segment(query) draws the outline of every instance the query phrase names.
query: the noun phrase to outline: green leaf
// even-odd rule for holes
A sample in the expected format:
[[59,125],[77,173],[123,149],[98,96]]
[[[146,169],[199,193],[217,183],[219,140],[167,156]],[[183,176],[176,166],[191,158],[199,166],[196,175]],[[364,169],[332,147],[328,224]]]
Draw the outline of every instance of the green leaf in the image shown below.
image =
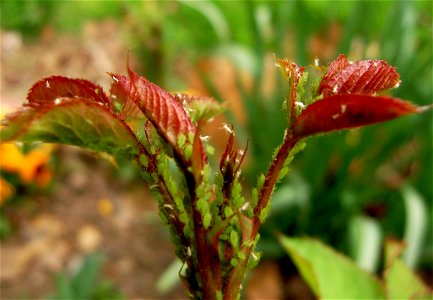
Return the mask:
[[388,299],[431,299],[432,295],[431,291],[429,289],[398,256],[404,246],[403,244],[396,241],[387,241],[385,249],[385,256],[387,268],[385,270],[385,281]]
[[34,142],[38,141],[50,143],[56,143],[73,145],[92,150],[106,152],[110,154],[130,157],[139,153],[140,145],[134,134],[127,125],[106,108],[94,102],[90,102],[83,98],[72,98],[68,100],[64,99],[62,103],[57,105],[49,105],[39,108],[24,110],[6,118],[6,125],[0,132],[1,142],[16,140],[26,142]]
[[317,240],[306,238],[290,238],[280,235],[279,240],[283,247],[290,256],[296,265],[304,279],[317,297],[325,299],[381,299],[385,298],[385,294],[379,282],[373,276],[357,267],[352,261],[323,244]]
[[92,297],[93,289],[97,282],[104,259],[101,253],[94,253],[87,256],[84,261],[77,274],[74,276],[72,284],[74,290],[74,294],[77,299],[88,299]]
[[60,274],[56,277],[56,288],[57,290],[55,295],[51,297],[48,298],[50,299],[56,299],[61,300],[74,299],[74,292],[71,285],[71,281],[69,279],[64,273]]

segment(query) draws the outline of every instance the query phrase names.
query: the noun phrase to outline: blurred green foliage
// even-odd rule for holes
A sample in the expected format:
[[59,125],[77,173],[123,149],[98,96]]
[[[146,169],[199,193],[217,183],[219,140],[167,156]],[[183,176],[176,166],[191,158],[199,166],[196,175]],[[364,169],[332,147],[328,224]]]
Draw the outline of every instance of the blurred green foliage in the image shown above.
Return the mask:
[[100,277],[101,270],[103,266],[104,258],[101,253],[93,253],[86,256],[77,271],[71,276],[65,273],[58,274],[56,281],[56,291],[54,295],[49,297],[49,299],[81,300],[82,299],[103,300],[107,299],[118,300],[126,299],[123,295],[114,285],[111,281],[102,279]]
[[2,1],[1,8],[0,20],[2,29],[17,30],[27,37],[38,36],[38,35],[46,24],[49,23],[52,16],[53,10],[56,7],[55,2],[47,1],[12,1],[8,0],[6,1]]
[[6,0],[1,2],[1,27],[4,29],[20,31],[27,39],[35,40],[46,26],[51,26],[63,32],[79,32],[83,23],[90,20],[99,20],[111,17],[121,17],[122,2],[110,1],[102,3],[98,1],[61,1],[37,0],[33,1],[17,0]]
[[[170,1],[166,2],[112,1],[58,1],[2,1],[1,28],[14,29],[31,36],[41,31],[44,26],[52,26],[61,31],[77,31],[86,20],[100,20],[107,17],[114,18],[121,23],[127,43],[141,60],[146,77],[169,89],[180,89],[188,84],[175,73],[180,61],[187,61],[195,67],[203,58],[224,57],[232,61],[238,72],[247,71],[252,77],[252,89],[243,85],[240,74],[236,79],[248,120],[242,125],[229,112],[227,118],[234,124],[242,145],[245,139],[250,138],[250,164],[244,174],[249,181],[254,184],[258,172],[267,169],[272,152],[281,140],[286,120],[280,108],[288,87],[281,79],[277,80],[272,93],[263,93],[262,86],[268,79],[265,72],[266,56],[273,53],[278,57],[287,57],[301,65],[311,64],[316,56],[324,64],[336,57],[338,53],[346,53],[351,59],[380,58],[397,67],[402,79],[401,87],[392,92],[395,96],[410,100],[419,105],[430,104],[433,98],[432,85],[432,1],[291,1]],[[418,261],[424,266],[432,264],[432,187],[432,114],[429,112],[362,129],[311,138],[305,151],[296,158],[291,175],[280,187],[273,200],[272,216],[264,227],[260,246],[268,256],[279,257],[284,254],[272,234],[277,230],[289,235],[305,235],[316,236],[339,250],[357,257],[359,248],[371,246],[380,252],[382,242],[377,245],[365,238],[367,245],[359,245],[359,239],[353,236],[360,226],[371,224],[379,237],[394,236],[403,239],[409,229],[409,204],[404,192],[408,187],[416,192],[425,208],[418,217],[427,219],[422,231]],[[200,71],[209,89],[218,100],[224,100],[209,75],[210,70]]]

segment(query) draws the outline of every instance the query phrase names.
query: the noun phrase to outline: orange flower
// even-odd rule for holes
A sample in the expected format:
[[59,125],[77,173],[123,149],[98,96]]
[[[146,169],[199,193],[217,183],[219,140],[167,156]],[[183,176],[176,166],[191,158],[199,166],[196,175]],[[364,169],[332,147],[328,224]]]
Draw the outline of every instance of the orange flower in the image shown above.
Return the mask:
[[23,182],[24,183],[35,183],[40,187],[45,187],[50,181],[52,177],[52,173],[48,165],[51,153],[54,145],[44,144],[37,148],[31,150],[27,153],[23,154],[20,148],[16,144],[10,143],[5,143],[0,145],[0,169],[9,172],[18,174]]
[[2,178],[0,178],[0,207],[10,198],[14,195],[15,192],[14,187],[5,180]]
[[8,172],[15,173],[19,173],[20,168],[24,161],[24,157],[22,153],[18,147],[15,144],[11,143],[3,143],[5,144],[0,144],[0,169],[1,169]]

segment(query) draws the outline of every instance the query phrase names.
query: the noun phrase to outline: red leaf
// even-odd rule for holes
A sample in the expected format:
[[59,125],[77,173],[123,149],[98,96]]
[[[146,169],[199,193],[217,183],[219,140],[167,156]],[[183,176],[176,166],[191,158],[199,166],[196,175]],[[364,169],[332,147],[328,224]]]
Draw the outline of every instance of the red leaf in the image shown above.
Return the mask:
[[74,145],[92,150],[105,152],[116,155],[124,155],[130,158],[135,158],[142,150],[141,146],[135,135],[126,123],[121,120],[108,108],[86,98],[75,97],[73,98],[63,98],[62,102],[58,104],[51,102],[43,102],[40,106],[34,107],[27,107],[12,114],[7,116],[2,122],[3,127],[0,131],[0,135],[2,142],[17,140],[27,142],[33,142],[37,141],[44,142]]
[[329,85],[329,81],[333,79],[334,76],[350,65],[350,63],[346,56],[344,54],[340,54],[330,65],[327,72],[326,73],[322,79],[321,83],[318,90],[318,94],[320,95],[323,91],[324,88],[328,85]]
[[195,135],[196,129],[188,115],[179,102],[170,94],[158,86],[140,76],[128,68],[129,78],[134,88],[136,94],[132,93],[133,97],[132,98],[141,110],[158,130],[163,137],[176,149],[179,154],[183,157],[182,151],[177,144],[177,139],[181,134],[187,137],[191,134]]
[[229,127],[227,127],[228,129],[227,130],[230,135],[225,149],[221,157],[220,163],[219,167],[221,172],[224,173],[226,172],[228,167],[232,165],[231,169],[235,168],[234,167],[237,151],[234,145],[234,133],[233,126]]
[[108,73],[112,78],[113,79],[113,83],[111,84],[110,91],[110,96],[116,101],[122,104],[126,103],[128,99],[136,97],[136,93],[132,93],[134,92],[133,86],[130,80],[127,76],[110,73]]
[[246,154],[248,150],[248,140],[246,146],[244,150],[242,151],[237,148],[235,144],[235,134],[233,128],[233,126],[229,127],[225,124],[227,130],[230,135],[225,149],[221,157],[220,163],[219,167],[222,175],[224,184],[223,187],[223,191],[227,199],[229,197],[231,190],[231,186],[235,178],[239,176],[239,170],[241,166]]
[[373,124],[395,118],[401,116],[418,112],[422,110],[411,103],[395,98],[383,97],[364,95],[347,94],[345,95],[334,95],[315,102],[307,107],[298,118],[295,125],[295,133],[300,137],[310,136],[309,135],[343,129],[353,128],[361,126]]
[[122,114],[123,118],[127,116],[129,118],[140,118],[144,116],[142,111],[138,107],[136,103],[137,101],[137,94],[130,79],[126,76],[109,73],[108,74],[112,77],[113,81],[110,88],[110,97],[116,102],[122,105]]
[[382,60],[361,60],[351,64],[344,55],[340,55],[337,59],[332,62],[319,87],[318,94],[322,94],[326,97],[339,94],[374,94],[378,92],[398,86],[400,77],[396,70],[386,62]]
[[194,176],[197,183],[201,181],[203,167],[207,161],[207,157],[204,150],[203,144],[200,137],[201,127],[202,129],[202,123],[200,122],[199,121],[196,133],[194,137],[193,144],[193,154],[191,159],[191,163],[193,171]]
[[34,84],[27,95],[27,99],[31,107],[37,107],[52,103],[57,104],[61,103],[63,98],[86,98],[86,99],[108,107],[111,109],[111,103],[103,91],[102,87],[90,81],[81,79],[73,79],[61,76],[52,76],[43,79]]

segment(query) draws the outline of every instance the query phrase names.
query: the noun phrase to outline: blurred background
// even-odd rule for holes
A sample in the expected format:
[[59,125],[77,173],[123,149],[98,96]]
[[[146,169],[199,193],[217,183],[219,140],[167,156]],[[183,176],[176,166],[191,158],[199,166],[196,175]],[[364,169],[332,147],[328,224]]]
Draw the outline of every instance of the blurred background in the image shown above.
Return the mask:
[[[256,182],[257,174],[266,170],[273,151],[281,140],[285,124],[282,102],[289,89],[274,64],[274,56],[285,57],[301,65],[312,64],[316,58],[325,66],[340,53],[344,53],[352,60],[375,58],[385,59],[399,71],[402,83],[391,95],[422,105],[432,104],[432,1],[306,1],[281,1],[1,1],[1,116],[12,111],[22,104],[31,85],[42,77],[56,75],[84,78],[98,82],[108,91],[110,79],[106,72],[125,73],[128,53],[133,67],[136,71],[169,91],[181,91],[212,96],[228,105],[229,110],[207,128],[217,149],[224,147],[227,138],[221,129],[221,122],[233,123],[241,148],[249,138],[250,146],[243,172],[247,188]],[[168,233],[156,214],[156,205],[133,165],[123,161],[116,165],[108,158],[71,147],[44,145],[21,148],[8,144],[0,146],[0,176],[1,295],[3,299],[33,298],[56,299],[163,299],[186,298],[177,280],[177,271]],[[407,247],[403,258],[428,284],[432,282],[433,249],[432,228],[432,167],[432,113],[428,112],[361,129],[315,137],[308,140],[307,148],[295,158],[290,175],[274,194],[271,216],[263,227],[259,248],[263,253],[263,260],[245,285],[245,299],[314,299],[293,266],[276,241],[274,234],[278,231],[288,235],[316,237],[352,258],[364,269],[379,273],[383,270],[383,243],[386,238],[405,240]]]

